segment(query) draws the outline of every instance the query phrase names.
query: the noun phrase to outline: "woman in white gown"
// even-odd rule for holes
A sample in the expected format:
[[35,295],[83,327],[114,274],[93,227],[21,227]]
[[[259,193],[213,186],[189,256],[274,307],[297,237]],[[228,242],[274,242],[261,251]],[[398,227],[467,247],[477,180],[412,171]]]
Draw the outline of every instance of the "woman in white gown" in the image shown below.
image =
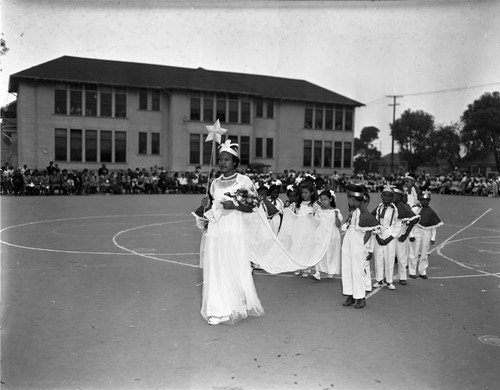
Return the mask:
[[203,260],[203,294],[201,314],[212,326],[222,322],[232,323],[250,316],[260,316],[265,313],[257,295],[252,276],[251,260],[249,255],[248,244],[249,239],[244,233],[244,221],[243,214],[253,210],[236,204],[225,193],[234,194],[237,189],[245,189],[254,194],[256,193],[254,186],[250,178],[235,172],[239,162],[237,149],[238,145],[227,142],[221,146],[218,162],[222,175],[213,181],[210,187],[211,200],[207,198],[202,199],[202,206],[211,208],[205,215],[210,221],[204,237]]

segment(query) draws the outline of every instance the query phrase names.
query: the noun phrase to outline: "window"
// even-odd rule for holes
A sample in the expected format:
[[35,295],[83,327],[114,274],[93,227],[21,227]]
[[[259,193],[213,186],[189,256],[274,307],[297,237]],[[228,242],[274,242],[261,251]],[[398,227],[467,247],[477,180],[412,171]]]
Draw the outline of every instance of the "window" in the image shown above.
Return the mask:
[[139,92],[139,109],[142,110],[147,110],[148,104],[148,93],[147,89],[140,89]]
[[112,92],[110,88],[101,88],[100,99],[100,116],[103,117],[111,117],[112,115]]
[[273,157],[274,143],[272,138],[268,138],[266,141],[266,157],[270,159],[274,158]]
[[274,118],[274,101],[270,100],[268,100],[267,103],[267,113],[266,117],[269,118]]
[[152,99],[152,103],[151,110],[154,111],[159,111],[160,109],[160,91],[158,90],[153,90],[151,91]]
[[352,143],[350,142],[344,142],[344,158],[343,163],[344,161],[343,167],[346,168],[350,168],[351,166],[352,145]]
[[73,84],[71,85],[70,94],[70,114],[73,115],[82,115],[82,89],[81,85]]
[[332,158],[333,154],[333,142],[331,141],[324,141],[323,163],[323,167],[328,168],[334,167],[333,166],[333,162]]
[[332,145],[332,141],[324,141],[323,167],[327,168],[331,168],[332,166],[332,154],[333,150]]
[[[204,142],[204,138],[202,135],[201,141],[203,145],[203,164],[209,165],[210,163],[210,159],[212,155],[212,142]],[[213,158],[215,161],[216,155],[216,153],[215,152]],[[213,161],[214,164],[217,162]]]
[[203,121],[208,122],[214,122],[213,107],[213,98],[209,97],[204,97],[203,102]]
[[95,86],[86,86],[85,97],[85,116],[97,116],[97,86],[93,85]]
[[126,132],[124,131],[116,131],[115,134],[115,162],[119,163],[123,163],[126,162],[126,151],[127,147],[126,142]]
[[199,164],[200,162],[200,155],[201,151],[200,144],[200,134],[190,134],[189,155],[189,163],[192,164]]
[[315,109],[315,124],[314,128],[317,129],[322,129],[323,127],[323,107],[321,106],[316,106]]
[[58,161],[67,161],[67,130],[65,129],[56,128],[55,131],[55,138],[54,142],[55,148],[55,160]]
[[306,167],[311,167],[312,159],[312,141],[308,140],[304,140],[303,159],[303,166]]
[[219,119],[220,122],[226,122],[226,102],[225,98],[219,97],[217,97],[216,104],[216,119]]
[[314,167],[321,167],[322,159],[322,141],[314,141]]
[[86,130],[85,133],[85,161],[88,162],[97,162],[97,130]]
[[239,142],[240,148],[239,152],[240,156],[240,160],[241,164],[245,164],[246,165],[250,163],[250,137],[248,136],[240,136],[240,144]]
[[241,104],[241,123],[248,124],[250,124],[250,116],[251,118],[250,110],[250,106],[251,108],[250,102],[246,101],[242,101]]
[[263,99],[256,99],[256,117],[262,118],[263,116]]
[[353,111],[351,110],[346,110],[345,113],[345,128],[344,126],[345,131],[352,131],[353,129]]
[[100,131],[100,161],[103,162],[112,162],[112,132],[110,131]]
[[308,129],[312,129],[313,125],[313,107],[309,105],[307,107],[306,105],[305,113],[304,128]]
[[193,120],[201,120],[201,99],[198,97],[191,97],[190,102],[190,119]]
[[138,153],[141,154],[147,154],[147,133],[145,132],[139,132],[138,147]]
[[126,102],[126,93],[124,89],[117,89],[119,88],[115,89],[115,117],[124,118],[125,118],[127,113]]
[[82,160],[82,130],[72,129],[70,131],[70,161],[81,162]]
[[256,149],[255,156],[258,158],[262,158],[263,156],[263,138],[259,138],[261,137],[257,138],[256,139]]
[[341,107],[336,107],[335,112],[335,130],[342,130],[343,128],[343,108]]
[[66,88],[62,89],[57,88],[56,90],[55,88],[54,99],[54,113],[57,114],[67,114],[67,92]]
[[232,96],[231,96],[229,100],[229,122],[236,123],[238,123],[238,97]]
[[160,153],[160,133],[156,132],[152,132],[151,135],[151,154],[154,155],[159,155]]
[[325,129],[329,130],[333,130],[333,107],[331,106],[327,106],[325,110]]
[[340,168],[342,165],[342,142],[335,142],[334,145],[334,168]]

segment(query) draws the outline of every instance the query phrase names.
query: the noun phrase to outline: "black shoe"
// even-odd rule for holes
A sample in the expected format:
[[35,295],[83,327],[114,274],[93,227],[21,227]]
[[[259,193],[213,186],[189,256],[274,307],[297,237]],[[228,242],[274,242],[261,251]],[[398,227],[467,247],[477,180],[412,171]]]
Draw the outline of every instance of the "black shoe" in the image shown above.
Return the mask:
[[420,278],[424,279],[428,279],[427,275],[420,275],[419,274]]
[[355,304],[354,306],[356,309],[360,309],[364,307],[366,305],[366,301],[365,298],[361,298],[363,299],[357,299]]
[[346,307],[349,306],[353,305],[356,301],[357,300],[353,299],[353,296],[348,296],[346,300],[342,305]]
[[411,275],[410,273],[409,277],[413,279],[417,279],[417,276],[415,275]]
[[399,283],[401,285],[407,285],[407,281],[405,280],[400,280]]

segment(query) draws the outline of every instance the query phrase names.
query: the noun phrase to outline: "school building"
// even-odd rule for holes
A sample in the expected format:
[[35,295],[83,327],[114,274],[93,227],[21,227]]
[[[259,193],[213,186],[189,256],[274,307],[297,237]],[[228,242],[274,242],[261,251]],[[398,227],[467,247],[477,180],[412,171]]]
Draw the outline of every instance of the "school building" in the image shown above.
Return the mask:
[[206,127],[219,119],[222,127],[228,130],[226,136],[240,144],[241,168],[251,165],[267,166],[272,172],[281,172],[285,169],[315,170],[319,173],[352,173],[355,109],[363,104],[306,81],[260,75],[225,72],[147,64],[63,56],[11,75],[8,90],[17,96],[17,100],[2,108],[2,163],[8,160],[15,166],[43,169],[53,160],[62,169],[97,169],[104,163],[110,169],[162,167],[169,172],[191,171],[197,166],[208,169],[211,152],[211,142],[204,142],[207,135]]

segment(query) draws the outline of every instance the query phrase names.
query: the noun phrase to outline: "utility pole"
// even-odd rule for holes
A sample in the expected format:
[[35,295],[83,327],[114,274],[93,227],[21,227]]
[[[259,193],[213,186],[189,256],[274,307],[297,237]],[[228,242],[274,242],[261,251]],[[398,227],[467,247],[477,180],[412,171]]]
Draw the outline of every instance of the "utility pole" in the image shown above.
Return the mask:
[[[394,125],[395,120],[396,106],[400,104],[395,102],[398,100],[396,99],[404,97],[402,96],[404,95],[386,95],[386,97],[393,98],[393,103],[388,105],[393,107],[393,118],[392,125]],[[391,130],[392,139],[391,148],[391,172],[393,175],[394,171],[394,137],[393,130]]]

